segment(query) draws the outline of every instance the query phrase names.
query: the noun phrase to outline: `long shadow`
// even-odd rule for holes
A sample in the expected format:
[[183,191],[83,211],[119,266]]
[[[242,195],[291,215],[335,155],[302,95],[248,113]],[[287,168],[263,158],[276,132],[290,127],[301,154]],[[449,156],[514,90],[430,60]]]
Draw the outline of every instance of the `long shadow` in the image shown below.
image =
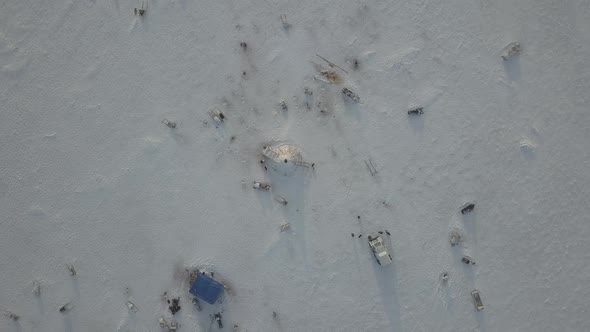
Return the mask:
[[360,107],[359,103],[356,102],[350,99],[349,97],[342,94],[343,102],[344,100],[345,112],[346,114],[354,116],[357,120],[361,120],[361,116]]
[[424,115],[408,115],[408,120],[410,125],[416,134],[417,133],[422,133],[424,129]]
[[516,56],[504,61],[503,60],[504,69],[507,77],[512,81],[518,81],[520,80],[522,75],[521,70],[521,68],[519,56]]
[[477,213],[475,210],[463,215],[462,216],[463,228],[469,237],[467,240],[470,244],[471,242],[474,247],[477,243],[476,235],[477,233],[477,226],[476,221]]
[[22,331],[22,327],[20,323],[21,322],[15,321],[13,321],[12,324],[12,330],[16,332],[20,332]]
[[400,311],[400,306],[396,289],[397,280],[397,274],[395,266],[395,259],[388,267],[381,267],[374,261],[374,267],[377,271],[375,273],[382,297],[384,307],[389,323],[390,331],[402,331],[402,325]]
[[300,242],[300,247],[304,254],[304,260],[307,269],[309,267],[306,243],[306,227],[304,218],[305,208],[305,200],[308,184],[310,180],[308,177],[309,173],[307,168],[300,166],[292,176],[283,176],[270,171],[269,174],[273,188],[272,189],[272,195],[279,195],[287,200],[287,206],[276,202],[276,208],[281,209],[284,219],[291,225],[291,229],[296,233],[295,239]]
[[74,332],[74,330],[72,326],[72,322],[70,316],[71,313],[65,313],[63,317],[64,327],[64,331],[67,332]]
[[41,296],[37,296],[36,299],[37,308],[38,312],[38,317],[42,317],[43,316],[45,312],[45,308],[43,302],[41,298]]
[[80,292],[80,288],[78,276],[71,276],[72,284],[72,289],[75,296],[74,298],[75,302],[79,302],[77,301],[80,300],[81,297]]

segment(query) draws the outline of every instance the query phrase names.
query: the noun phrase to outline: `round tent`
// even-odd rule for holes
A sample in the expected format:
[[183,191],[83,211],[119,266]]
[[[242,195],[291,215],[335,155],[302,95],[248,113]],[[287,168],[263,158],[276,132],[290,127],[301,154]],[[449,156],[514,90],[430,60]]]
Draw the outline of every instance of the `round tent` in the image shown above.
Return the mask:
[[300,149],[292,145],[284,143],[279,143],[277,144],[265,146],[262,153],[264,157],[265,164],[268,168],[281,175],[286,176],[290,176],[294,174],[298,167],[303,161],[302,154]]

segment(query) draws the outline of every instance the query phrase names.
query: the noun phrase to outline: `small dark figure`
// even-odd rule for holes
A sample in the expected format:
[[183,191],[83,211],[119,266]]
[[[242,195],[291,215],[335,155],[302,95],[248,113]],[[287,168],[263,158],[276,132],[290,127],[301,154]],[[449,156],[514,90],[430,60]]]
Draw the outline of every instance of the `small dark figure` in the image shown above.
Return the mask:
[[286,159],[284,159],[284,163],[287,163],[289,161]]
[[215,314],[214,317],[218,324],[219,329],[220,328],[223,328],[222,318],[221,313],[220,314],[219,312]]
[[195,306],[198,311],[201,311],[202,309],[199,301],[197,297],[194,297],[192,300],[193,305]]
[[59,311],[60,313],[64,313],[68,311],[71,307],[71,302],[69,302],[59,307]]
[[358,238],[361,238],[362,236],[362,234],[359,234]]
[[6,312],[9,318],[13,320],[14,321],[18,321],[20,318],[21,317],[11,312],[7,311]]
[[471,257],[464,255],[462,259],[462,262],[466,264],[468,264],[475,265],[476,263]]
[[386,230],[385,229],[385,233],[389,236],[392,235]]
[[244,50],[247,49],[247,43],[243,41],[239,43],[241,44],[240,45]]
[[361,217],[359,216],[357,216],[357,218],[359,221]]
[[380,231],[377,233],[382,234],[383,234],[383,231]]
[[312,163],[311,166],[313,169],[315,167],[315,163]]
[[353,62],[353,69],[357,70],[359,67],[359,63],[358,59],[354,59]]
[[170,121],[165,118],[161,121],[161,122],[165,124],[167,126],[172,129],[176,128],[177,124],[174,122]]
[[409,110],[408,109],[408,114],[411,115],[419,115],[424,113],[423,108],[424,107],[414,107]]
[[304,88],[304,93],[307,95],[311,95],[314,93],[307,87]]
[[179,298],[173,298],[169,307],[169,309],[174,316],[181,308],[179,304]]
[[67,263],[66,266],[69,271],[71,276],[76,276],[77,274],[77,273],[73,265],[74,264]]
[[278,313],[274,311],[272,312],[273,318],[274,320],[278,320]]
[[466,214],[474,210],[475,204],[473,203],[468,203],[468,204],[464,206],[461,210],[461,214],[465,215]]
[[353,233],[351,233],[351,237],[353,237],[354,239],[355,234]]
[[141,7],[137,8],[138,7],[134,8],[134,13],[135,15],[144,16],[145,12],[146,12],[146,8],[143,8],[148,6],[145,6],[145,1],[141,1]]
[[358,103],[359,101],[360,103],[360,97],[355,93],[349,89],[347,88],[343,88],[342,91],[343,94],[347,96],[354,101]]

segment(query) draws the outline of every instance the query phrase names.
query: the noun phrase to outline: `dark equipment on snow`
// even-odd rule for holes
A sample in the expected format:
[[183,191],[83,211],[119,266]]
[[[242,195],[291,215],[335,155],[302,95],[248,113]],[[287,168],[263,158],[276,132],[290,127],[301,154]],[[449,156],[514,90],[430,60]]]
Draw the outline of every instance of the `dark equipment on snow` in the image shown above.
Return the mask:
[[223,328],[223,324],[221,318],[222,320],[221,312],[220,314],[219,312],[215,314],[214,317],[218,324],[219,329],[220,328]]
[[461,214],[465,215],[466,214],[474,210],[475,204],[473,203],[467,203],[461,210]]

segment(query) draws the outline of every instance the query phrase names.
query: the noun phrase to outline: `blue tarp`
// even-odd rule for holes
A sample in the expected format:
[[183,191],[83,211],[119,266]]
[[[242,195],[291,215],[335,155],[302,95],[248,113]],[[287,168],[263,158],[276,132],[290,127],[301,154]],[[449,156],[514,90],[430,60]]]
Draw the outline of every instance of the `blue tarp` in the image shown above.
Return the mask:
[[202,299],[211,304],[215,303],[221,294],[223,290],[223,285],[206,275],[199,274],[190,289],[190,293]]

